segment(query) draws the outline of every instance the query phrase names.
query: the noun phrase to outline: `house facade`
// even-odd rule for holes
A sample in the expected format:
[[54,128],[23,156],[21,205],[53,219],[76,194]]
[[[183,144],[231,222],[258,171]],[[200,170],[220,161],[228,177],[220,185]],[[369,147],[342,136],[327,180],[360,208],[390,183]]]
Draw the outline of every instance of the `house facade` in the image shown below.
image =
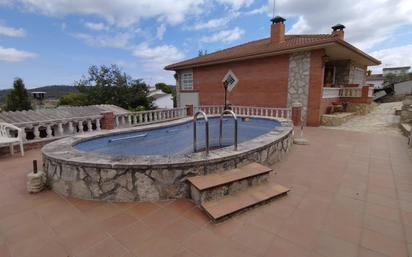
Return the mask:
[[335,25],[331,34],[301,35],[285,35],[285,19],[278,16],[272,20],[270,37],[240,45],[166,66],[165,70],[174,70],[177,87],[177,104],[181,107],[189,105],[197,106],[208,105],[224,105],[224,91],[221,79],[230,71],[237,77],[238,83],[227,95],[228,103],[233,105],[267,107],[289,107],[296,102],[303,104],[303,113],[308,125],[315,126],[320,125],[320,116],[326,112],[327,107],[331,102],[340,100],[342,95],[341,88],[350,87],[356,87],[360,89],[366,85],[366,73],[368,65],[379,65],[379,61],[344,41],[344,25]]

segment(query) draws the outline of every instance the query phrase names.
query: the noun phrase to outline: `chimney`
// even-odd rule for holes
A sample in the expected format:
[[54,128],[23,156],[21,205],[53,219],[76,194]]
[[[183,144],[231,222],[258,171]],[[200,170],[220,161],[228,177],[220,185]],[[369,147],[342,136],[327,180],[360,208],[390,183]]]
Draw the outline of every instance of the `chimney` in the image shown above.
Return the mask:
[[272,44],[276,44],[280,43],[285,42],[285,28],[284,21],[287,20],[279,16],[277,16],[271,19],[272,23],[271,28],[271,34],[270,41]]
[[344,32],[345,26],[341,24],[336,24],[336,25],[332,27],[332,34],[334,37],[338,37],[339,39],[344,40]]

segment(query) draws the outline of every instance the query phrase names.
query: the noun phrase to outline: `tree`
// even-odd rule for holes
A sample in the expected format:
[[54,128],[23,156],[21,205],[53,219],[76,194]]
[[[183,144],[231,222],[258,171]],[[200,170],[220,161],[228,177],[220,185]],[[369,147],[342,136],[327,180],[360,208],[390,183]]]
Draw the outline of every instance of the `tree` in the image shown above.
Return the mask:
[[31,103],[29,99],[28,93],[25,87],[23,80],[20,78],[16,78],[14,81],[13,85],[13,89],[7,94],[6,99],[6,107],[5,107],[7,111],[17,111],[28,110],[32,108]]
[[389,73],[384,76],[384,83],[385,85],[389,85],[405,81],[407,81],[409,78],[408,74],[403,72],[404,73],[397,74],[393,73]]
[[73,92],[59,98],[59,100],[58,105],[62,105],[79,106],[84,106],[88,104],[87,99],[87,98],[85,95],[78,92]]
[[156,89],[160,89],[163,92],[168,94],[172,94],[173,92],[173,88],[170,86],[164,83],[160,82],[155,84]]
[[91,66],[88,71],[88,75],[83,77],[80,81],[74,83],[79,92],[85,96],[87,105],[100,104],[111,104],[119,106],[126,109],[133,109],[142,106],[146,109],[153,109],[152,98],[148,96],[149,92],[148,86],[141,79],[133,79],[128,75],[120,70],[117,65],[105,66],[104,65],[99,67],[95,66]]

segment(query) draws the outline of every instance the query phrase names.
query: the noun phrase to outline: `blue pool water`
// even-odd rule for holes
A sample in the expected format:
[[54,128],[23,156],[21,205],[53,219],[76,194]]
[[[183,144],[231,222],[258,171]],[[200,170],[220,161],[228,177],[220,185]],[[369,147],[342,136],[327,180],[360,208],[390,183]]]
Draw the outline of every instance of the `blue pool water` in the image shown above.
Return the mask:
[[[193,152],[193,123],[191,121],[181,124],[160,128],[124,133],[97,138],[81,142],[74,146],[77,150],[100,153],[116,156],[149,155],[168,155],[185,154]],[[246,120],[238,117],[238,143],[246,141],[267,133],[280,125],[278,121],[269,119],[253,118]],[[234,120],[231,118],[224,118],[223,123],[223,146],[233,145],[234,141]],[[219,125],[219,118],[209,118],[209,126],[210,148],[218,147]],[[201,149],[205,147],[205,121],[200,119],[197,123],[197,148]]]

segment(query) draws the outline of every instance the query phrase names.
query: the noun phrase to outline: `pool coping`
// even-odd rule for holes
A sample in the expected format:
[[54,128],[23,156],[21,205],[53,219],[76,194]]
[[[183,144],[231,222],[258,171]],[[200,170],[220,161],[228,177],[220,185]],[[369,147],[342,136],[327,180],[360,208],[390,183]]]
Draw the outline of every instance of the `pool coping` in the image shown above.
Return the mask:
[[[188,122],[194,120],[191,117],[165,122],[111,130],[95,132],[85,135],[76,135],[58,140],[45,145],[42,149],[42,155],[52,160],[67,164],[80,164],[86,167],[109,168],[152,168],[155,166],[158,168],[179,167],[192,166],[195,164],[203,165],[209,163],[219,162],[255,152],[265,148],[269,145],[288,136],[293,132],[293,126],[284,125],[288,120],[280,118],[256,116],[239,115],[238,117],[244,117],[270,119],[279,121],[282,125],[265,134],[238,144],[238,150],[234,151],[232,146],[211,150],[208,156],[205,156],[204,152],[175,155],[147,155],[125,156],[111,156],[100,153],[86,152],[75,149],[73,145],[88,140],[120,133],[125,133],[172,126]],[[220,115],[211,115],[208,117],[216,117]]]

